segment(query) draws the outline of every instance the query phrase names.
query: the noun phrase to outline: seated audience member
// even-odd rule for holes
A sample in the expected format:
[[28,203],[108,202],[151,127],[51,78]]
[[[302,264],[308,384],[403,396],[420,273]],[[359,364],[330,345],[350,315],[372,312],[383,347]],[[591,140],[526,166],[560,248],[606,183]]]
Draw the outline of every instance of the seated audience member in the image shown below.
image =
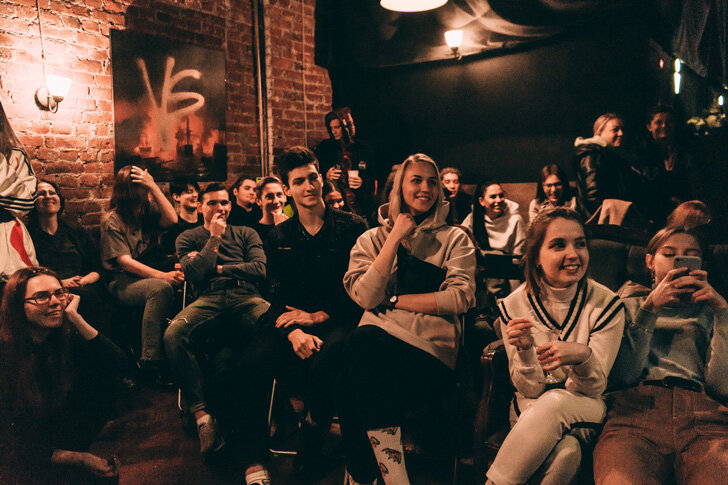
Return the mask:
[[301,424],[303,435],[295,465],[297,474],[312,477],[320,473],[321,443],[335,413],[336,381],[344,360],[343,346],[348,334],[357,324],[362,312],[346,294],[342,282],[348,263],[350,250],[359,235],[367,229],[366,223],[358,216],[327,207],[322,198],[322,180],[314,153],[305,147],[292,147],[278,161],[278,172],[287,184],[287,191],[296,205],[296,215],[271,229],[265,244],[268,266],[267,285],[271,308],[267,316],[269,326],[262,330],[243,358],[243,372],[247,383],[242,391],[257,402],[251,403],[250,420],[258,420],[248,426],[256,431],[248,433],[246,440],[250,444],[246,477],[247,483],[255,483],[253,477],[264,475],[266,401],[273,378],[292,371],[304,384],[303,395],[307,413]]
[[68,294],[53,271],[46,268],[36,267],[19,269],[9,280],[3,295],[0,316],[0,450],[0,483],[68,483],[61,479],[64,469],[74,467],[100,477],[118,476],[118,469],[115,463],[88,452],[89,446],[112,415],[119,374],[124,365],[124,357],[121,351],[90,325],[78,312],[79,296]]
[[175,239],[183,232],[189,229],[202,225],[203,221],[201,214],[198,211],[198,199],[200,188],[196,181],[189,179],[177,179],[170,184],[170,194],[173,200],[178,217],[178,221],[163,234],[161,240],[166,254],[175,255]]
[[283,213],[287,198],[281,180],[273,176],[269,176],[261,179],[256,186],[256,196],[257,202],[262,210],[262,218],[252,226],[256,230],[262,242],[266,240],[267,235],[274,226],[288,219],[288,216]]
[[539,213],[555,207],[564,206],[576,210],[577,206],[576,197],[572,196],[572,189],[565,171],[556,164],[547,164],[540,170],[536,193],[536,197],[529,203],[529,224],[536,219]]
[[463,225],[471,230],[481,251],[492,250],[497,250],[507,254],[522,255],[525,244],[525,224],[519,213],[519,207],[517,203],[506,198],[506,194],[500,184],[486,180],[476,187],[475,196],[478,202],[473,204],[473,211],[463,220]]
[[256,183],[253,178],[242,175],[232,185],[229,192],[232,203],[229,216],[227,221],[230,225],[251,227],[261,219],[262,213],[261,209],[256,202],[256,195],[255,191]]
[[345,288],[353,300],[366,310],[359,325],[350,335],[347,343],[340,410],[342,430],[345,447],[348,483],[372,483],[380,473],[386,484],[409,484],[400,434],[405,412],[426,402],[442,398],[452,392],[462,326],[460,316],[474,304],[474,247],[467,234],[459,228],[448,226],[446,220],[448,210],[436,164],[428,155],[416,154],[407,158],[396,173],[389,203],[380,208],[381,226],[362,234],[351,251],[349,267],[344,278]]
[[712,288],[706,270],[680,267],[675,260],[678,256],[703,256],[707,254],[696,233],[685,228],[676,227],[660,230],[647,245],[646,265],[653,275],[653,289],[633,284],[620,289],[629,317],[619,352],[610,376],[610,389],[618,389],[608,395],[609,410],[604,428],[594,451],[594,478],[597,485],[617,484],[704,483],[724,483],[728,472],[728,341],[728,303]]
[[328,206],[341,211],[350,212],[350,209],[347,205],[343,195],[343,190],[339,187],[337,183],[327,180],[326,179],[323,183],[322,193],[324,201]]
[[487,484],[551,483],[556,484],[573,484],[581,462],[581,443],[587,444],[596,435],[595,430],[604,419],[606,409],[602,396],[607,384],[607,377],[617,354],[625,320],[625,308],[615,294],[605,287],[586,277],[589,261],[589,254],[583,224],[579,215],[571,209],[555,208],[540,215],[529,228],[527,247],[524,257],[526,282],[499,303],[501,329],[508,358],[511,379],[516,390],[516,399],[511,411],[512,426],[487,474]]
[[5,281],[17,270],[24,267],[37,266],[35,251],[30,237],[25,226],[19,218],[32,209],[36,190],[36,179],[27,155],[9,123],[1,104],[0,107],[0,289],[0,293]]
[[142,341],[140,363],[144,376],[159,384],[166,383],[161,369],[163,361],[162,339],[167,317],[171,314],[176,288],[184,282],[184,273],[173,269],[173,263],[164,252],[159,243],[160,234],[164,228],[174,225],[177,221],[177,213],[148,172],[136,166],[124,166],[116,175],[110,203],[110,213],[102,220],[100,239],[102,263],[109,290],[118,301],[125,305],[143,308],[142,325]]
[[85,230],[60,218],[64,208],[64,199],[56,186],[53,182],[41,180],[38,184],[37,197],[34,210],[30,212],[28,230],[35,246],[40,264],[53,270],[61,279],[64,288],[82,297],[79,312],[87,316],[92,323],[106,335],[111,336],[112,327],[109,322],[114,308],[110,305],[108,292],[100,280],[101,264],[97,246]]
[[462,223],[462,222],[472,210],[472,197],[461,189],[461,180],[462,174],[457,168],[447,167],[442,170],[440,174],[445,191],[446,200],[450,203],[448,221],[452,225],[457,225]]
[[580,137],[575,140],[575,148],[574,169],[577,175],[577,182],[580,210],[589,220],[600,207],[605,199],[615,199],[639,203],[642,195],[642,181],[640,171],[632,165],[626,152],[622,147],[624,139],[624,123],[621,117],[612,113],[606,113],[596,120],[593,127],[593,137],[585,139]]
[[221,184],[212,183],[200,192],[199,208],[204,220],[204,225],[185,231],[176,240],[177,255],[186,279],[192,283],[199,296],[196,300],[175,316],[164,334],[164,341],[168,363],[174,379],[181,391],[190,412],[196,418],[201,454],[219,450],[225,443],[216,420],[212,418],[205,398],[203,376],[194,351],[194,341],[202,335],[210,335],[223,326],[235,325],[241,334],[240,338],[244,341],[252,334],[254,326],[260,316],[268,309],[269,305],[260,295],[258,285],[266,276],[266,259],[259,236],[252,228],[244,226],[232,226],[227,224],[231,204],[228,193]]

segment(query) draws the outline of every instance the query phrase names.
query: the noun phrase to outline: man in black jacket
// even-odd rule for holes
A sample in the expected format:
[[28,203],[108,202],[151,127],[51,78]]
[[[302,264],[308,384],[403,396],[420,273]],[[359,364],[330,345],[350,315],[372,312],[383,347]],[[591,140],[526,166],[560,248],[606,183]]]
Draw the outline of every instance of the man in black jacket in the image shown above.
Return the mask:
[[[265,394],[270,391],[271,379],[290,369],[301,378],[307,413],[303,426],[302,443],[296,466],[298,472],[307,475],[316,473],[323,433],[327,431],[334,413],[336,379],[343,360],[343,345],[348,334],[359,322],[362,311],[347,295],[342,280],[348,266],[350,251],[359,235],[367,229],[365,221],[358,216],[327,207],[322,198],[323,183],[315,156],[308,148],[294,147],[281,157],[278,165],[279,173],[296,205],[296,215],[271,229],[264,246],[268,259],[267,296],[272,306],[267,315],[268,325],[244,354],[246,379],[251,385],[245,388],[248,395],[257,394],[257,420],[264,422]],[[248,471],[259,469],[262,459],[264,436],[258,435],[257,443],[251,443]]]

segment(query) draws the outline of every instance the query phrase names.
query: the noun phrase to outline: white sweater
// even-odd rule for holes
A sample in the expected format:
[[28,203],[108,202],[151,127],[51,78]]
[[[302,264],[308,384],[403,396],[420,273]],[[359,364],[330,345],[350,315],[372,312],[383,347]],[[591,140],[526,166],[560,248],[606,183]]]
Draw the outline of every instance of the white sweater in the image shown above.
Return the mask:
[[[590,357],[581,364],[564,366],[551,373],[564,383],[567,390],[593,397],[600,396],[606,387],[608,376],[618,352],[625,322],[625,306],[614,293],[604,286],[588,278],[579,283],[562,290],[547,287],[542,290],[540,298],[527,293],[524,284],[499,303],[501,334],[506,335],[506,326],[511,319],[519,317],[530,318],[537,330],[551,329],[557,333],[561,341],[576,342],[588,345],[592,352]],[[536,398],[545,391],[545,376],[537,358],[536,347],[551,340],[546,334],[534,332],[535,346],[520,352],[504,338],[504,342],[508,357],[511,379],[518,392],[525,398]]]
[[[495,219],[492,219],[485,214],[484,221],[489,243],[492,249],[502,251],[507,254],[522,255],[526,241],[525,223],[519,213],[519,204],[510,200],[506,200],[506,206],[503,214]],[[462,225],[473,231],[473,213],[471,212],[463,221]]]

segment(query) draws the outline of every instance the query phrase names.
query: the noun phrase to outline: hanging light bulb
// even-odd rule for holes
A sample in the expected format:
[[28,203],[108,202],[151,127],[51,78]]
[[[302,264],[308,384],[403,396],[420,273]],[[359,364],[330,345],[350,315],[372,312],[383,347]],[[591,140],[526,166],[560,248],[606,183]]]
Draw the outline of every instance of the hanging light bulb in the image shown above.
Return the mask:
[[448,0],[381,0],[380,3],[383,8],[393,11],[402,12],[418,12],[430,10],[440,7],[445,4]]

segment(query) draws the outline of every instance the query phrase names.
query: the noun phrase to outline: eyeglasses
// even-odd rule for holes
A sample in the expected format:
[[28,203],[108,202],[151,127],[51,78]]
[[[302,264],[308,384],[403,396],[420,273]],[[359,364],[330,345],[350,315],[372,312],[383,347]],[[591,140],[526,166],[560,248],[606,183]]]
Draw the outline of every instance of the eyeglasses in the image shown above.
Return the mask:
[[49,303],[53,295],[59,300],[64,301],[68,296],[68,290],[64,288],[60,288],[52,292],[46,291],[41,291],[36,293],[31,297],[23,299],[24,301],[36,304],[37,305],[45,305]]

